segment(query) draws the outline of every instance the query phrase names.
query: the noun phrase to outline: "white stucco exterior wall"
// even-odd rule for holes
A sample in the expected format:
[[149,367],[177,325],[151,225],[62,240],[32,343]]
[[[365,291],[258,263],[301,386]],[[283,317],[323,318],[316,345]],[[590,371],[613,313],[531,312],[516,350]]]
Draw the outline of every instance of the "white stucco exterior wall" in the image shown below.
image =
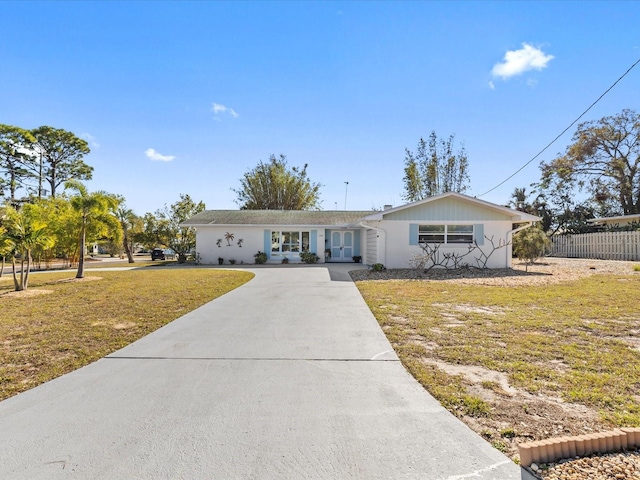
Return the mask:
[[[512,240],[510,235],[507,241],[508,232],[512,229],[512,223],[508,221],[465,222],[461,221],[451,222],[425,222],[390,220],[379,221],[377,226],[385,232],[385,240],[384,245],[378,245],[384,249],[385,262],[381,262],[388,268],[411,268],[409,261],[413,255],[423,253],[419,245],[410,245],[410,224],[414,223],[425,224],[475,224],[482,223],[484,227],[484,244],[478,247],[488,254],[493,250],[490,240],[493,236],[493,243],[497,247],[500,243],[504,244]],[[497,250],[492,254],[487,263],[487,268],[506,268],[511,267],[512,248],[510,244]],[[464,254],[470,249],[467,243],[457,245],[442,245],[439,250],[440,253],[453,253]],[[479,267],[475,257],[479,257],[479,252],[473,252],[463,260],[470,265]]]
[[[293,230],[317,231],[317,237],[316,253],[319,257],[318,263],[324,263],[324,243],[325,229],[313,227],[269,226],[235,226],[196,226],[196,252],[199,256],[201,264],[218,265],[218,257],[223,258],[223,264],[228,265],[230,259],[235,259],[236,264],[255,264],[254,256],[259,250],[268,254],[265,250],[264,230],[276,230],[280,231]],[[229,247],[224,237],[227,232],[234,234],[234,239]],[[281,263],[282,255],[267,261],[271,263]],[[292,263],[299,262],[294,254],[289,257]],[[237,246],[239,238],[243,240],[242,247]],[[222,239],[221,246],[217,246],[218,239]]]
[[[202,264],[218,264],[218,257],[224,258],[224,264],[228,265],[230,259],[235,259],[237,263],[251,264],[255,263],[254,255],[259,251],[264,251],[264,228],[239,226],[227,227],[217,227],[199,226],[196,230],[196,251]],[[228,232],[234,234],[234,239],[228,246],[224,236]],[[221,246],[217,246],[217,239],[222,239]],[[242,247],[238,246],[238,240],[243,239]]]
[[[254,255],[259,251],[264,251],[264,230],[270,227],[243,226],[221,227],[198,226],[196,233],[196,249],[202,264],[218,265],[218,257],[223,258],[224,265],[229,265],[229,259],[235,259],[236,264],[255,264]],[[421,253],[422,249],[417,245],[410,245],[410,225],[416,221],[382,220],[378,222],[368,222],[369,229],[362,229],[360,236],[361,251],[365,263],[371,263],[372,258],[390,268],[410,268],[409,261],[413,255]],[[513,239],[508,234],[512,227],[511,221],[484,221],[484,237],[493,238],[495,246]],[[487,264],[487,268],[510,268],[512,251],[511,244],[494,251]],[[465,254],[468,250],[468,244],[446,246],[441,245],[439,252]],[[478,253],[472,253],[463,260],[473,266],[479,266],[476,260]],[[488,255],[492,249],[491,242],[485,238],[484,245],[479,247]],[[324,245],[324,229],[318,229],[318,245]],[[228,232],[234,234],[234,240],[228,245],[224,235]],[[454,224],[477,224],[477,222],[458,222]],[[417,222],[421,224],[433,223],[442,224],[448,222]],[[325,261],[321,250],[319,264]],[[218,239],[222,240],[220,248],[217,244]],[[238,244],[239,239],[243,240],[241,248]],[[271,229],[282,229],[283,227],[271,227]],[[278,263],[280,258],[270,261]]]

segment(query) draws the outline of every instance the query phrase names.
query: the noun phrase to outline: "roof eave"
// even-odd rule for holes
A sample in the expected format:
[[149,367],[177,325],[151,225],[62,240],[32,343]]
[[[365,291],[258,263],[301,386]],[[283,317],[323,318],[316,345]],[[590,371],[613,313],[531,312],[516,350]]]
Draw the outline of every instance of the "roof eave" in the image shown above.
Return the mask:
[[537,222],[542,220],[542,218],[534,215],[528,214],[523,212],[519,215],[516,215],[512,217],[514,223],[525,222]]
[[514,217],[514,212],[521,213],[537,220],[521,220],[524,221],[538,221],[540,218],[502,206],[498,205],[466,195],[455,192],[447,192],[442,194],[437,195],[421,200],[402,205],[397,207],[377,212],[372,215],[365,217],[366,220],[382,220],[385,215],[420,205],[437,201],[444,198],[451,197],[457,198],[464,201],[477,204],[485,208],[505,214],[511,217]]
[[248,224],[240,223],[225,223],[227,224],[219,223],[193,224],[188,224],[184,223],[179,225],[182,227],[252,227],[258,227],[262,228],[267,227],[276,227],[280,228],[285,227],[310,228],[323,228],[327,229],[336,228],[349,228],[355,226],[363,220],[359,220],[355,222],[346,224],[295,224],[273,223]]
[[622,221],[627,221],[636,219],[640,220],[640,214],[629,214],[631,215],[626,215],[611,217],[605,217],[590,219],[587,220],[588,223],[592,223],[597,224],[601,223],[604,224],[609,222]]

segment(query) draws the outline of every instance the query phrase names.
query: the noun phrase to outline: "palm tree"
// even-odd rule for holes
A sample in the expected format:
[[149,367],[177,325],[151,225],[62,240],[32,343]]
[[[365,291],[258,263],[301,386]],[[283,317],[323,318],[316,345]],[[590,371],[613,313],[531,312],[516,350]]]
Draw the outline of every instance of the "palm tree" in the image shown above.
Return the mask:
[[123,233],[123,246],[127,255],[128,259],[128,263],[134,263],[134,259],[129,236],[129,231],[136,217],[132,210],[124,207],[125,206],[121,206],[116,210],[116,215],[120,223]]
[[84,185],[76,180],[70,180],[65,183],[65,188],[77,191],[77,196],[71,197],[70,201],[73,209],[81,215],[81,229],[79,233],[79,256],[78,269],[76,278],[84,278],[84,258],[86,250],[86,239],[88,227],[93,226],[101,226],[113,229],[121,228],[119,223],[115,216],[110,213],[116,210],[120,201],[116,196],[101,191],[89,193]]
[[526,192],[526,188],[518,188],[516,187],[511,195],[511,199],[508,205],[513,207],[517,210],[523,211],[528,213],[529,208],[530,206],[527,202],[528,198],[528,194]]
[[0,277],[2,277],[4,273],[4,269],[6,260],[6,256],[10,254],[13,250],[15,246],[9,237],[8,233],[6,229],[0,225],[0,255],[1,259],[0,270]]
[[[12,207],[7,207],[5,211],[6,236],[13,248],[10,247],[12,252],[12,268],[15,291],[27,290],[32,257],[31,252],[35,247],[40,246],[47,248],[53,245],[53,239],[49,234],[46,223],[38,219],[39,215],[36,214],[35,210],[40,207],[30,204],[26,204],[19,211]],[[19,280],[16,273],[16,255],[18,252],[21,256],[21,267]]]

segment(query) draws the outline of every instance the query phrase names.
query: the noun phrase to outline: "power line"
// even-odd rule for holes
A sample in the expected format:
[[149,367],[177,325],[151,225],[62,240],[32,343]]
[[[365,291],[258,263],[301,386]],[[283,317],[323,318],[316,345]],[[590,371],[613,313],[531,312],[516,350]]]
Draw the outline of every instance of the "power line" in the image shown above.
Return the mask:
[[536,159],[561,137],[588,112],[611,90],[637,65],[640,63],[640,59],[639,59],[622,75],[603,93],[579,116],[567,127],[549,143],[544,148],[512,174],[500,183],[489,190],[477,196],[477,197],[481,197],[491,192],[504,184],[525,168]]

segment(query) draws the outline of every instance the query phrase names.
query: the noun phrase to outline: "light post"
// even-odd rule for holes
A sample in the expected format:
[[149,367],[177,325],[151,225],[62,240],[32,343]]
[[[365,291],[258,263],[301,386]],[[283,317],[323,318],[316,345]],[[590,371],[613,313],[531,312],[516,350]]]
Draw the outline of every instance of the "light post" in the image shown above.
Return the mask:
[[347,208],[347,200],[348,186],[349,182],[347,181],[345,181],[345,199],[344,208],[345,212]]

